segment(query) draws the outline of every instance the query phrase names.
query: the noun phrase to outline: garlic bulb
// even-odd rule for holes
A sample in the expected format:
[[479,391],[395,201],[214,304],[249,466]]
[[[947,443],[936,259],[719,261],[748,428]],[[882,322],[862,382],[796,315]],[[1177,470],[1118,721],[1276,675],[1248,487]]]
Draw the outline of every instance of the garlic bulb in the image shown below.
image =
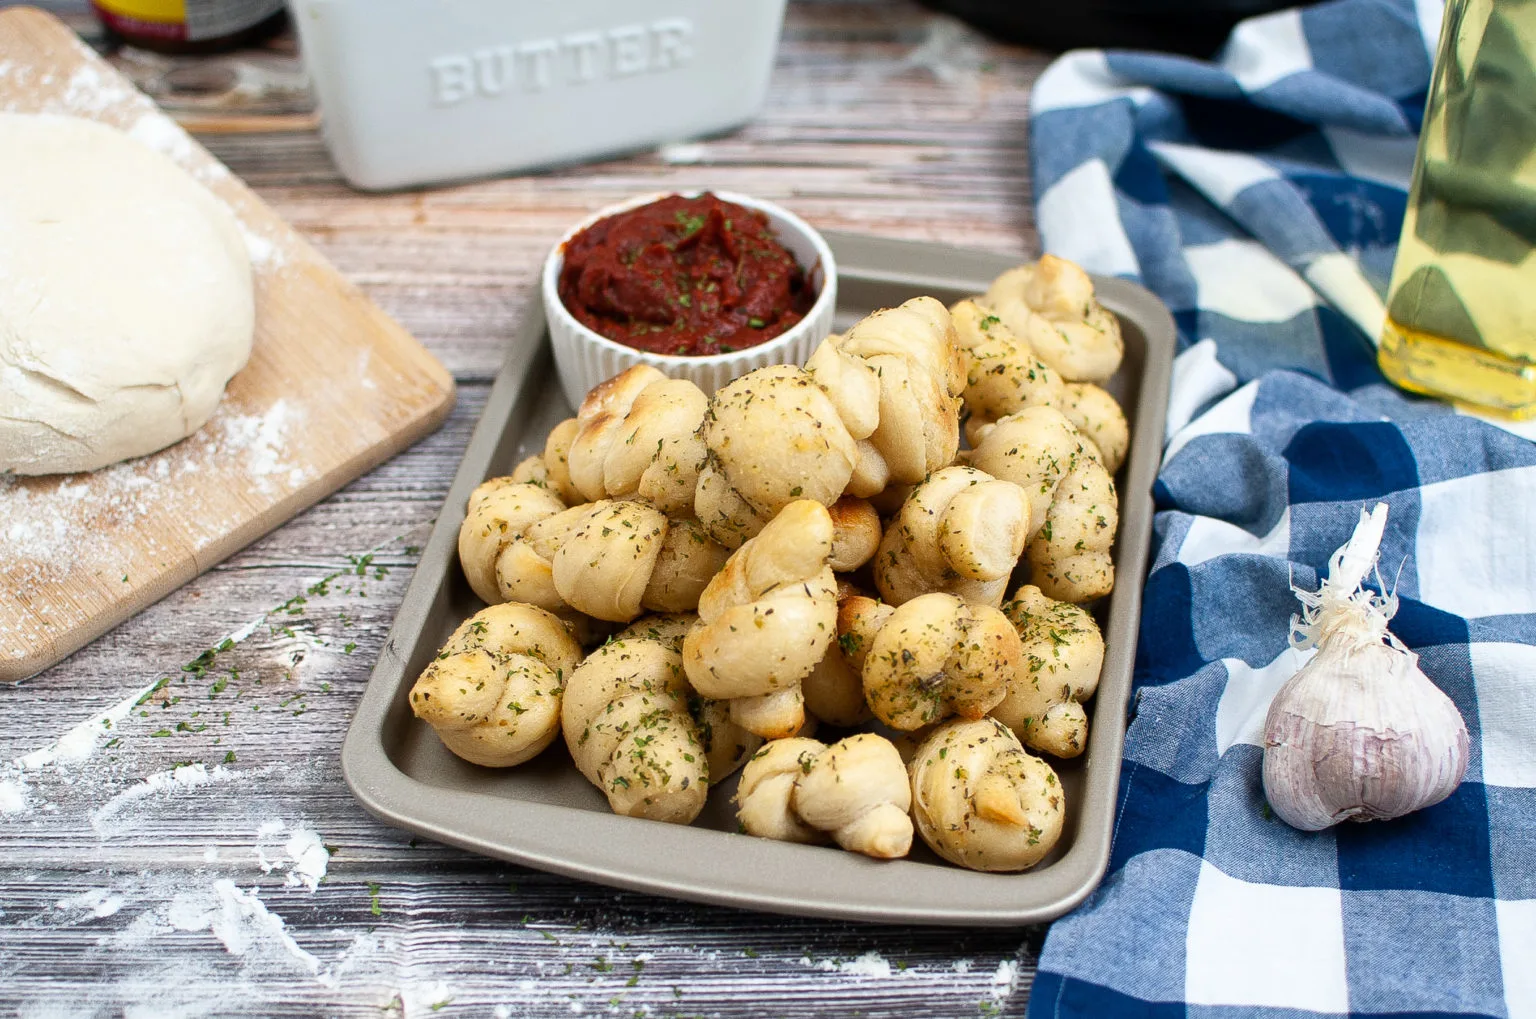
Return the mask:
[[1332,557],[1328,576],[1316,594],[1292,588],[1304,606],[1302,617],[1292,619],[1292,645],[1302,649],[1316,646],[1317,655],[1283,685],[1274,698],[1266,718],[1263,783],[1270,807],[1288,824],[1305,831],[1318,831],[1344,820],[1366,821],[1400,816],[1444,800],[1462,781],[1469,758],[1469,735],[1455,704],[1418,668],[1418,659],[1386,627],[1397,606],[1396,595],[1381,596],[1360,588],[1367,573],[1374,569],[1389,507],[1379,502],[1369,514],[1364,509],[1351,540]]

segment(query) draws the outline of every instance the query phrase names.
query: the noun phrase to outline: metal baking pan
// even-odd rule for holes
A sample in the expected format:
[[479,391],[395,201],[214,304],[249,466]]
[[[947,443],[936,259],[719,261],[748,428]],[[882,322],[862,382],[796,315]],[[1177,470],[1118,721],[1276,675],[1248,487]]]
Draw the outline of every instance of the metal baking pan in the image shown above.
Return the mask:
[[[482,607],[459,570],[455,543],[469,493],[482,479],[508,473],[519,459],[542,448],[549,428],[572,413],[559,394],[541,308],[531,307],[493,389],[344,742],[341,765],[350,789],[369,811],[393,825],[491,857],[632,890],[776,912],[882,922],[988,925],[1029,924],[1062,915],[1090,894],[1107,867],[1153,509],[1151,489],[1159,462],[1175,335],[1169,312],[1149,292],[1123,280],[1097,279],[1099,297],[1121,319],[1126,345],[1124,364],[1107,387],[1120,400],[1133,427],[1130,454],[1117,480],[1121,500],[1116,589],[1098,609],[1107,648],[1086,754],[1072,762],[1055,762],[1067,796],[1067,826],[1054,853],[1029,873],[1000,875],[967,871],[942,862],[917,840],[910,858],[884,863],[836,849],[781,843],[738,834],[731,804],[736,775],[716,786],[702,815],[687,827],[615,816],[600,791],[586,782],[559,743],[525,766],[500,770],[481,768],[454,757],[408,707],[408,689],[455,626]],[[926,293],[948,303],[981,291],[1017,258],[929,244],[828,233],[840,269],[838,327],[842,329],[871,310]]]

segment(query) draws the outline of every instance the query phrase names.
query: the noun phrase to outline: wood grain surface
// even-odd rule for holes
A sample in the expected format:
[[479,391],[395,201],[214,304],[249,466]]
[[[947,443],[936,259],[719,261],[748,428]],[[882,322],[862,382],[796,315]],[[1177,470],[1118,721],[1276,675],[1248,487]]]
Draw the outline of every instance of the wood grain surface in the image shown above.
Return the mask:
[[452,405],[454,383],[443,367],[220,164],[51,15],[24,8],[0,12],[0,110],[78,115],[117,127],[163,151],[230,206],[247,238],[256,290],[256,333],[249,362],[234,378],[213,418],[193,437],[151,456],[91,474],[27,479],[0,478],[6,520],[0,531],[0,681],[20,679],[52,664],[436,427]]
[[[408,836],[372,820],[347,794],[336,759],[346,727],[511,333],[530,299],[546,247],[580,214],[637,191],[712,185],[780,200],[818,226],[965,244],[1023,255],[1035,250],[1026,144],[1028,92],[1049,56],[989,42],[909,2],[791,2],[767,107],[749,128],[727,137],[549,174],[388,196],[364,196],[344,186],[315,133],[219,135],[200,139],[277,213],[450,368],[460,396],[445,426],[36,678],[1,692],[0,842],[0,1015],[970,1016],[1023,1015],[1043,929],[951,931],[799,920],[677,903],[508,867]],[[335,850],[317,890],[284,884],[285,843],[301,827]],[[123,713],[109,728],[91,720],[117,706]]]

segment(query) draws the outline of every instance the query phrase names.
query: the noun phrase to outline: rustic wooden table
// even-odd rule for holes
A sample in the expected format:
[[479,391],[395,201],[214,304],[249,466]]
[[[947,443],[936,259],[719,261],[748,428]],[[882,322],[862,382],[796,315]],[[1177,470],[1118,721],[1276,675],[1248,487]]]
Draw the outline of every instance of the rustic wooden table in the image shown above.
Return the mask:
[[337,766],[341,740],[507,344],[529,300],[545,250],[565,225],[592,209],[638,191],[705,185],[780,200],[819,227],[967,244],[1023,255],[1036,249],[1026,160],[1027,97],[1048,55],[990,42],[907,1],[791,3],[768,105],[754,124],[732,136],[549,174],[388,196],[361,195],[344,185],[314,132],[206,135],[202,141],[449,366],[459,385],[458,406],[444,428],[44,674],[0,694],[0,913],[0,1012],[28,1015],[684,1015],[1022,1015],[1044,929],[984,930],[865,926],[746,913],[636,895],[508,866],[415,838],[373,820],[350,797]]

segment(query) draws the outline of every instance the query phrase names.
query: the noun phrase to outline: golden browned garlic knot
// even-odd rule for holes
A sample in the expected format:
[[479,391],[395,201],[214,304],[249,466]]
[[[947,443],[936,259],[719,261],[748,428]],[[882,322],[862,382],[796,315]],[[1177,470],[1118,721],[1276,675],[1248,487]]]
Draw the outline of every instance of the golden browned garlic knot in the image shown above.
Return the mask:
[[593,652],[570,674],[562,716],[564,738],[579,771],[605,794],[614,813],[682,824],[692,822],[704,805],[709,781],[707,757],[688,707],[689,693],[679,651],[668,641],[630,635],[610,641]]
[[746,765],[737,791],[738,819],[748,834],[788,841],[815,843],[832,839],[844,849],[887,860],[907,855],[914,830],[909,815],[911,789],[900,757],[892,743],[877,734],[861,733],[827,746],[813,739],[793,738],[769,742]]
[[971,458],[972,465],[995,477],[1016,483],[1029,496],[1034,530],[1026,551],[1033,583],[1052,599],[1081,603],[1109,594],[1114,584],[1114,566],[1110,552],[1118,525],[1118,500],[1113,483],[1099,458],[1099,450],[1058,411],[1047,407],[1031,407],[1002,419],[986,433]]
[[560,619],[537,607],[509,602],[484,608],[458,627],[413,686],[408,699],[416,716],[429,724],[452,752],[470,762],[491,767],[510,767],[530,759],[550,744],[558,733],[565,682],[581,658],[581,649]]
[[715,539],[727,548],[736,548],[763,529],[778,512],[797,499],[808,499],[829,507],[843,494],[857,458],[856,446],[829,399],[805,370],[789,364],[755,369],[723,387],[711,398],[702,430],[709,455],[699,475],[694,504],[697,517]]
[[862,672],[866,700],[876,717],[895,730],[911,731],[954,714],[980,719],[1003,699],[1009,677],[1017,671],[1021,655],[1020,637],[1008,619],[992,606],[970,604],[951,594],[935,593],[917,597],[896,608],[870,641]]
[[836,634],[836,583],[828,563],[832,545],[832,522],[825,506],[807,499],[790,503],[757,535],[732,554],[722,571],[711,581],[699,599],[699,622],[687,635],[683,652],[688,678],[702,696],[732,700],[731,717],[744,728],[770,739],[789,736],[805,722],[800,682],[822,658]]
[[692,516],[697,475],[706,455],[703,438],[698,434],[709,400],[692,381],[668,378],[650,365],[636,365],[591,389],[577,412],[577,428],[568,448],[569,478],[585,500],[630,499],[645,503],[672,517]]
[[1020,587],[1002,610],[1019,631],[1024,650],[1020,668],[1009,681],[1006,696],[990,713],[1010,727],[1025,746],[1061,758],[1078,757],[1087,746],[1088,720],[1083,703],[1096,692],[1104,657],[1104,642],[1096,622],[1084,607],[1048,598],[1033,584]]
[[995,606],[1000,604],[1008,582],[1032,530],[1029,497],[1018,486],[971,467],[955,466],[939,470],[912,491],[884,534],[874,561],[875,584],[886,601],[896,606],[922,594],[940,591],[960,596],[969,601]]
[[1046,762],[1026,752],[1011,730],[993,718],[971,721],[953,721],[940,726],[918,748],[910,764],[914,821],[923,840],[944,859],[970,869],[986,871],[1018,871],[1034,866],[1056,845],[1064,825],[1064,801],[1058,776]]

